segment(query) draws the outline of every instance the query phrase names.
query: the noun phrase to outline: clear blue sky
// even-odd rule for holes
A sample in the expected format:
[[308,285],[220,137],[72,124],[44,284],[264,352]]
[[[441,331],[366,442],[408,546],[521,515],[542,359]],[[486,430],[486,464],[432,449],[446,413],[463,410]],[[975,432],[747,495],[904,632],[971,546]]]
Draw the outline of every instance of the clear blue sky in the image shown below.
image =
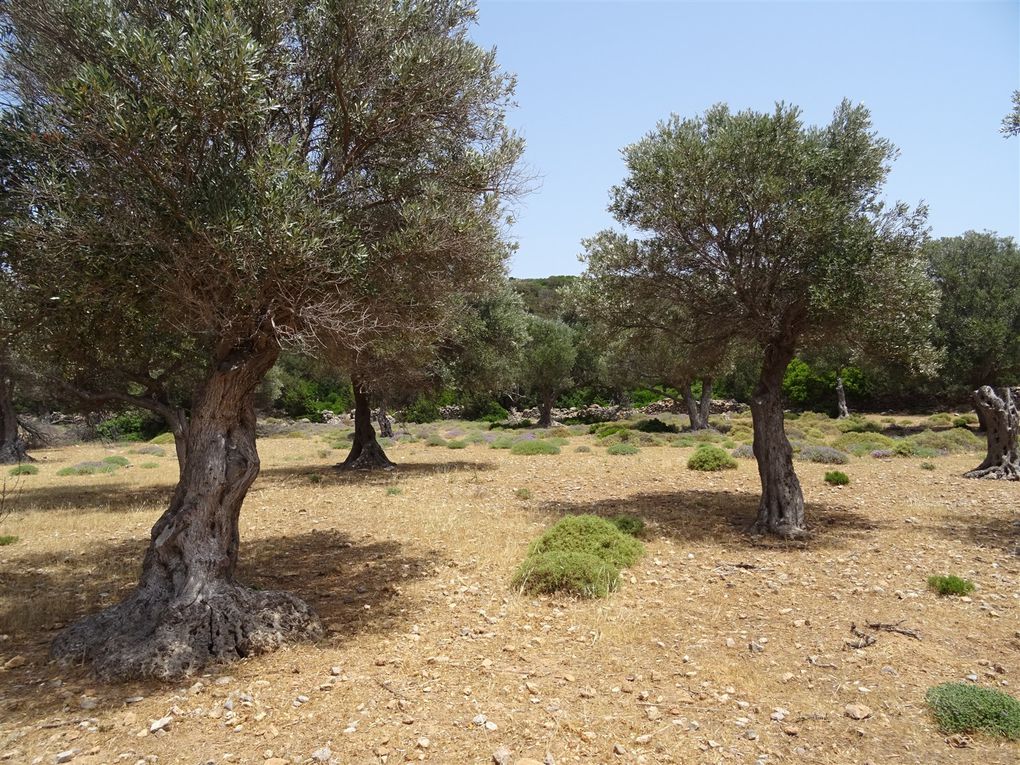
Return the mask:
[[734,108],[769,110],[778,99],[800,106],[808,123],[824,123],[844,96],[870,107],[876,129],[901,149],[886,189],[889,199],[928,203],[934,237],[987,229],[1020,238],[1020,138],[1005,139],[998,131],[1020,81],[1020,1],[1007,2],[622,2],[480,0],[479,23],[472,34],[481,45],[497,47],[501,65],[518,75],[518,107],[510,121],[527,139],[526,161],[541,186],[521,202],[513,235],[521,244],[511,268],[513,276],[526,277],[579,272],[580,239],[614,223],[606,210],[609,188],[624,177],[619,149],[641,137],[672,112],[691,116],[722,100]]

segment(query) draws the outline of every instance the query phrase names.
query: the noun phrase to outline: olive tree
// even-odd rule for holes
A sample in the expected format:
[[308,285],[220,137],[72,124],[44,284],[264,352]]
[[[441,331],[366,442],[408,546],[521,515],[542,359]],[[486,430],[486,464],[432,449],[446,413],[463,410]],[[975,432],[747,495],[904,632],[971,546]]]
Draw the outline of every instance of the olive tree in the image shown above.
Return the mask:
[[456,0],[394,4],[363,0],[183,0],[159,6],[122,0],[1,0],[5,83],[30,123],[24,134],[42,148],[48,160],[26,187],[33,215],[19,235],[18,274],[55,302],[92,306],[91,293],[110,300],[127,322],[150,323],[162,336],[174,337],[199,370],[185,429],[187,459],[168,508],[153,527],[138,586],[123,602],[68,627],[53,644],[55,656],[89,661],[104,676],[178,676],[216,660],[228,660],[273,649],[285,640],[319,635],[319,620],[305,602],[292,594],[249,589],[235,579],[241,505],[258,472],[254,403],[256,390],[284,347],[355,349],[438,319],[451,286],[470,285],[502,267],[499,239],[502,205],[522,144],[503,124],[513,81],[466,35],[475,7]]
[[784,371],[800,346],[839,342],[877,345],[885,352],[912,355],[922,350],[934,293],[925,276],[919,246],[925,234],[925,210],[883,205],[880,194],[896,150],[874,132],[867,109],[844,102],[826,127],[805,126],[797,109],[780,103],[771,113],[733,112],[721,104],[694,118],[672,117],[623,152],[629,175],[613,190],[610,210],[620,223],[642,234],[633,247],[622,250],[611,270],[620,276],[654,285],[662,300],[683,308],[684,335],[700,343],[748,342],[758,349],[761,364],[751,402],[755,452],[762,489],[755,529],[789,538],[806,532],[803,494],[793,466],[791,446],[784,430],[782,387]]
[[558,394],[573,383],[571,374],[577,355],[575,332],[563,321],[530,315],[528,319],[527,330],[529,339],[523,350],[520,377],[521,388],[537,397],[540,415],[538,424],[544,428],[552,424],[551,412]]

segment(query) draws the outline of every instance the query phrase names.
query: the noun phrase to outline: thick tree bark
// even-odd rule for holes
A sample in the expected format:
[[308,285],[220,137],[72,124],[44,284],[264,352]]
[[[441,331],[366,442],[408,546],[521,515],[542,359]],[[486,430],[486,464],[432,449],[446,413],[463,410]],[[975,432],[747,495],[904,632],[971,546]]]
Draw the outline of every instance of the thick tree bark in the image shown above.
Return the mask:
[[14,382],[5,363],[0,363],[0,464],[14,464],[33,460],[27,453],[27,444],[20,435],[17,414],[15,410],[13,396]]
[[980,418],[985,424],[987,443],[986,459],[976,468],[964,475],[969,478],[987,478],[1007,480],[1020,480],[1020,447],[1017,442],[1020,431],[1020,414],[1012,391],[1008,388],[995,389],[989,386],[983,386],[973,392],[973,399]]
[[550,427],[552,424],[552,417],[551,413],[555,400],[555,395],[551,393],[542,395],[539,407],[540,413],[538,424],[539,427]]
[[367,386],[359,381],[354,381],[353,387],[355,400],[355,432],[351,450],[344,462],[339,466],[343,469],[352,470],[392,469],[396,466],[387,456],[376,438],[376,434],[372,424],[371,408]]
[[246,492],[260,471],[256,448],[254,396],[258,384],[279,354],[273,338],[259,337],[242,346],[222,351],[195,399],[187,435],[187,460],[168,509],[153,527],[139,583],[133,593],[121,603],[76,622],[57,637],[52,652],[58,658],[90,662],[98,675],[105,678],[173,678],[190,674],[211,663],[226,661],[273,650],[286,641],[320,636],[321,623],[307,604],[289,593],[248,589],[234,580],[239,544],[238,518]]
[[379,426],[379,436],[385,438],[394,438],[392,422],[388,416],[384,402],[380,402],[376,412],[376,421]]
[[694,431],[709,429],[709,418],[711,410],[712,392],[712,378],[703,378],[700,400],[694,398],[691,382],[686,382],[681,386],[690,422],[690,428]]
[[837,377],[836,384],[836,388],[838,412],[838,418],[845,418],[849,417],[849,413],[846,401],[844,385],[843,382],[842,377]]
[[705,429],[709,428],[709,420],[711,412],[712,393],[713,383],[712,378],[704,377],[702,380],[702,390],[699,405],[699,412],[701,420],[701,428]]
[[779,338],[766,347],[759,381],[752,397],[751,406],[754,433],[753,450],[757,463],[762,487],[762,493],[754,529],[756,533],[768,533],[787,538],[801,537],[806,534],[803,493],[793,465],[791,445],[785,433],[783,416],[782,383],[785,371],[794,354],[795,344],[791,338]]

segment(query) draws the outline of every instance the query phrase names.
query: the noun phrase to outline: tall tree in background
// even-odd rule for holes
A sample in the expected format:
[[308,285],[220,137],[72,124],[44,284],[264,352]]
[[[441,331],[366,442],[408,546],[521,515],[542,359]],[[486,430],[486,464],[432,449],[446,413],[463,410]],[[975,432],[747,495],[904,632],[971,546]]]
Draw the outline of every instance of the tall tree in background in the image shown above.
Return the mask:
[[936,319],[935,340],[944,354],[941,375],[943,390],[958,396],[969,390],[987,440],[987,458],[967,476],[972,477],[1020,480],[1020,455],[1017,410],[1010,387],[1020,385],[1020,253],[1012,238],[970,231],[958,237],[942,238],[929,243],[926,248],[929,273],[941,292],[940,307]]
[[732,112],[722,104],[693,119],[670,118],[639,142],[624,149],[629,175],[614,191],[610,209],[620,223],[645,234],[613,268],[617,275],[653,283],[696,324],[684,332],[703,342],[749,341],[761,351],[760,371],[751,402],[755,450],[762,490],[755,529],[788,538],[806,533],[803,494],[792,463],[792,449],[784,431],[782,389],[784,371],[800,346],[828,342],[873,343],[886,352],[913,356],[922,351],[934,298],[918,249],[925,233],[925,213],[899,205],[886,209],[879,196],[896,151],[873,132],[867,109],[844,102],[826,127],[805,127],[797,109],[779,104],[772,113]]
[[185,438],[187,459],[169,507],[154,526],[138,586],[123,602],[69,626],[53,644],[56,656],[90,661],[102,676],[178,676],[207,664],[271,650],[285,640],[319,634],[318,618],[304,602],[289,593],[252,590],[235,581],[240,506],[260,467],[255,445],[254,394],[284,345],[357,349],[413,326],[436,323],[450,288],[467,287],[501,269],[505,248],[497,246],[504,190],[512,183],[521,145],[503,123],[513,82],[466,35],[475,7],[455,0],[399,5],[360,0],[183,0],[162,8],[121,0],[0,0],[6,82],[28,123],[22,135],[40,147],[49,161],[27,185],[35,215],[18,235],[16,271],[35,289],[58,302],[88,305],[91,290],[108,297],[125,316],[187,341],[182,347],[197,359],[201,380],[192,392]]
[[538,424],[544,428],[552,424],[551,411],[560,392],[573,384],[571,374],[577,354],[575,332],[562,321],[531,315],[528,321],[527,328],[529,339],[524,348],[521,366],[521,387],[536,397],[540,413]]
[[1001,129],[1001,132],[1007,137],[1016,136],[1020,136],[1020,90],[1015,90],[1012,95],[1012,110],[1004,117]]

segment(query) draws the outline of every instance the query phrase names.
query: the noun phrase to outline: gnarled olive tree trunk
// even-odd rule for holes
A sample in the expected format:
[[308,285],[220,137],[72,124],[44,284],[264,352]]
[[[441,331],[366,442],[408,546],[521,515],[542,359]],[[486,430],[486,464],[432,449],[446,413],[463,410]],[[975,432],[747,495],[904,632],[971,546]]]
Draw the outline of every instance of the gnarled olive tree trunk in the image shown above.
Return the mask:
[[555,402],[555,393],[546,393],[541,396],[539,407],[539,415],[538,427],[550,427],[552,424],[552,416],[551,412]]
[[376,421],[379,427],[379,436],[385,438],[394,438],[394,433],[391,420],[388,415],[384,401],[380,402],[376,412]]
[[248,589],[234,580],[239,544],[238,519],[244,497],[260,470],[256,448],[254,396],[257,385],[279,355],[274,339],[262,337],[221,353],[195,399],[187,435],[187,461],[168,508],[154,526],[137,588],[121,603],[76,622],[57,637],[52,650],[56,657],[90,662],[102,678],[171,678],[189,674],[212,662],[229,661],[275,649],[285,641],[320,636],[322,627],[307,603],[288,593]]
[[1009,480],[1020,480],[1020,446],[1017,441],[1020,434],[1020,414],[1012,392],[1008,387],[997,390],[989,386],[983,386],[973,392],[973,398],[980,420],[984,423],[987,441],[987,452],[984,461],[975,469],[964,475],[969,478],[987,478]]
[[690,422],[691,431],[704,430],[709,428],[709,417],[711,412],[712,390],[713,378],[702,378],[702,388],[700,400],[695,399],[691,383],[687,382],[682,387],[686,406]]
[[842,377],[837,377],[836,384],[838,415],[840,419],[849,417],[849,413],[846,399],[844,386]]
[[14,382],[6,364],[0,362],[0,464],[11,464],[34,460],[27,454],[27,444],[20,434],[18,420],[13,401]]
[[355,380],[353,384],[355,403],[355,432],[351,450],[344,462],[339,466],[343,469],[354,470],[391,469],[396,466],[387,456],[376,438],[376,433],[373,427],[368,389],[363,382]]
[[759,381],[752,396],[751,407],[754,433],[753,448],[761,481],[762,493],[754,530],[758,533],[767,533],[789,538],[803,537],[806,533],[803,493],[793,465],[791,445],[785,433],[783,413],[782,384],[785,371],[794,355],[794,343],[779,339],[766,347]]

